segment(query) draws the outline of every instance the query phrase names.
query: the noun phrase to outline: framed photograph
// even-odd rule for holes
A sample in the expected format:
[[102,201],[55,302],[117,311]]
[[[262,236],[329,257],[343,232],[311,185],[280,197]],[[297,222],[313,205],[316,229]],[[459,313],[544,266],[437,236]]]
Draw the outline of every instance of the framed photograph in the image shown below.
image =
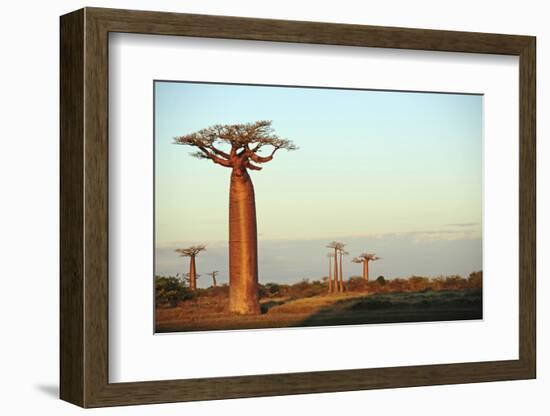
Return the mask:
[[536,377],[535,288],[535,159],[535,37],[91,8],[61,16],[61,399],[85,407],[92,407],[524,379]]

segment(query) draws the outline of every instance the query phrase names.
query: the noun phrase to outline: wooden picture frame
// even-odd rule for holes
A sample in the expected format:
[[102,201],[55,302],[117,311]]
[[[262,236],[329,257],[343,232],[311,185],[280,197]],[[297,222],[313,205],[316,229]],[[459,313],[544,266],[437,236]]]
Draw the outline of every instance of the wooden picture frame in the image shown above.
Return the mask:
[[[536,378],[535,271],[536,260],[535,77],[536,42],[534,37],[524,36],[337,24],[93,8],[86,8],[61,16],[60,62],[61,72],[60,110],[61,158],[60,335],[60,395],[62,399],[83,407],[93,407],[327,392]],[[514,55],[519,57],[520,77],[519,105],[520,134],[519,223],[519,360],[514,360],[314,372],[122,383],[109,383],[108,370],[108,36],[110,32],[305,43],[492,54]]]

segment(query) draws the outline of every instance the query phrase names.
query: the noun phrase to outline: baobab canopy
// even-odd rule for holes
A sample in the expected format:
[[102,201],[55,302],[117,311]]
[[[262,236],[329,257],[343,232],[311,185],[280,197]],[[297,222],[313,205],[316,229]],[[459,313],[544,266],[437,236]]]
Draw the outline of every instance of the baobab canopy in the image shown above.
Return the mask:
[[[215,125],[174,139],[175,144],[192,146],[198,149],[192,156],[202,159],[208,159],[219,165],[232,169],[231,174],[229,196],[229,311],[242,314],[259,314],[261,310],[259,302],[257,247],[257,232],[255,198],[254,188],[248,170],[261,170],[260,164],[271,161],[278,149],[293,150],[297,149],[293,142],[275,135],[270,121],[261,120],[252,123],[227,125]],[[270,154],[261,156],[257,153],[267,146],[271,149]]]
[[382,259],[375,254],[369,253],[362,253],[361,255],[353,259],[352,262],[357,263],[362,263],[363,265],[363,277],[367,282],[369,279],[369,262],[378,260]]
[[175,250],[180,256],[185,257],[190,257],[195,256],[200,252],[206,250],[206,245],[199,245],[191,246],[187,248],[179,248]]
[[[174,138],[174,144],[188,145],[196,147],[200,150],[191,154],[195,157],[210,160],[220,165],[233,168],[238,167],[254,170],[263,169],[255,164],[270,162],[278,149],[296,150],[297,146],[292,141],[280,137],[274,134],[271,121],[263,120],[251,123],[227,125],[215,125],[190,134]],[[271,147],[271,153],[267,156],[261,156],[257,153],[267,146]],[[222,149],[227,146],[231,146],[227,152]]]
[[181,257],[190,257],[190,264],[189,273],[185,274],[188,278],[189,284],[191,290],[195,290],[197,287],[197,279],[199,275],[196,272],[196,265],[195,258],[198,254],[206,249],[206,245],[200,244],[202,245],[196,245],[185,248],[179,248],[175,250]]
[[359,256],[353,259],[352,261],[356,263],[361,263],[365,261],[373,261],[380,260],[381,258],[374,254],[368,253],[364,253]]

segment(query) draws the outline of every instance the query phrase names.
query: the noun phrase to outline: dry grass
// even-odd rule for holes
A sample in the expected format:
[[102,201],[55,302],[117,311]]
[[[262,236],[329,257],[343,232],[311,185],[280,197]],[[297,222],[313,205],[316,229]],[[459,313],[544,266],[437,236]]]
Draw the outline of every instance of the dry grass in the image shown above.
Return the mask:
[[275,297],[261,299],[262,314],[258,315],[242,316],[229,313],[227,293],[220,292],[213,296],[198,296],[193,299],[180,302],[176,308],[156,308],[156,332],[170,332],[208,330],[219,330],[336,325],[399,322],[411,322],[474,319],[480,319],[482,315],[481,289],[452,290],[366,294],[367,293],[349,292],[335,294],[324,294],[305,298],[285,297]]

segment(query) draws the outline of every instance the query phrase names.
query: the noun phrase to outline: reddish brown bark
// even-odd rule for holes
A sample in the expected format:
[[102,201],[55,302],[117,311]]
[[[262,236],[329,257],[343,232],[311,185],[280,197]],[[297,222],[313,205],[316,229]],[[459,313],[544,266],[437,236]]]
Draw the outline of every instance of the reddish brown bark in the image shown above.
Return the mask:
[[339,282],[339,291],[342,292],[343,292],[343,267],[342,262],[343,264],[343,253],[344,252],[340,251],[340,268],[339,273],[340,271]]
[[328,279],[328,292],[331,293],[332,291],[332,264],[331,255],[329,254],[329,260]]
[[190,289],[192,290],[196,290],[196,268],[195,255],[191,255],[193,256],[190,256],[190,264],[189,277],[189,281]]
[[339,273],[338,264],[338,248],[334,248],[334,291],[337,292],[338,290],[338,277]]
[[233,169],[231,176],[229,211],[229,259],[230,281],[230,311],[242,314],[260,314],[260,308],[258,296],[257,234],[254,188],[252,181],[246,169],[237,167]]
[[369,280],[369,260],[365,260],[363,263],[364,267],[364,271],[363,276],[364,280],[368,282]]

